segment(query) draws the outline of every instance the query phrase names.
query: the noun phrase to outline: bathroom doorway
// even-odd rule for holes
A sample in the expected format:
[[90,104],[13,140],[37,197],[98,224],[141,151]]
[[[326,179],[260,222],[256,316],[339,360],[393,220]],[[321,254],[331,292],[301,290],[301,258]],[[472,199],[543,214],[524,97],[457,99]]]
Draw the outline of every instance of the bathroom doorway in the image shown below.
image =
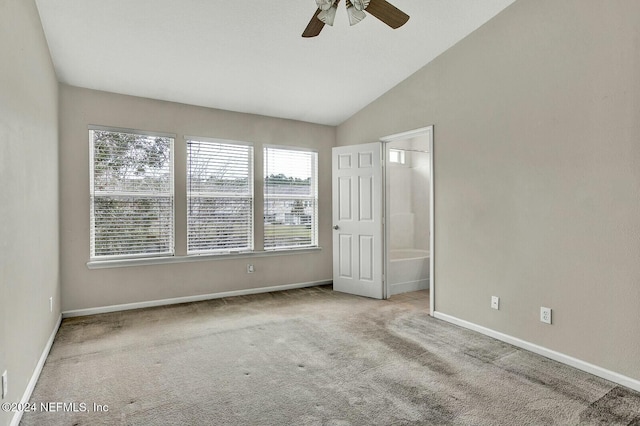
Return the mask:
[[429,299],[430,313],[434,310],[433,256],[434,252],[433,215],[433,126],[431,126],[382,138],[384,155],[385,231],[384,257],[385,273],[385,298]]

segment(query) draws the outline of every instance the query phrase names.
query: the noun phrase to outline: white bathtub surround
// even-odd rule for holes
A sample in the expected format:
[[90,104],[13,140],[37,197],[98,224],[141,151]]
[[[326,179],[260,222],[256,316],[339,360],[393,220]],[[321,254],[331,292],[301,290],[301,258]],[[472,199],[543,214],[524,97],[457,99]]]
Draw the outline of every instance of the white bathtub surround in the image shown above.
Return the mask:
[[415,242],[414,238],[415,232],[415,217],[414,213],[392,213],[390,219],[392,230],[390,237],[390,250],[400,250],[407,247],[415,247]]
[[387,146],[388,150],[400,150],[404,155],[404,162],[388,162],[386,191],[387,191],[388,236],[387,291],[388,295],[392,295],[429,288],[430,268],[429,264],[430,188],[430,169],[429,140],[426,134],[390,141]]
[[399,249],[389,251],[389,269],[388,273],[389,281],[389,294],[391,295],[420,290],[428,289],[430,273],[429,268],[429,251],[416,249]]

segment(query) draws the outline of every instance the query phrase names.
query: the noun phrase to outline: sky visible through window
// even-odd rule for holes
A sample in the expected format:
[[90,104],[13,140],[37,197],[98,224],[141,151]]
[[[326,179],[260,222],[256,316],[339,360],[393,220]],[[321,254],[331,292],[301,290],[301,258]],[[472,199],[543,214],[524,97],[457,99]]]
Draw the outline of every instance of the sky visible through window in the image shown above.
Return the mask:
[[296,151],[288,151],[289,157],[282,156],[278,150],[269,150],[264,154],[267,156],[266,160],[272,170],[285,170],[287,171],[286,175],[290,177],[303,179],[303,180],[311,177],[308,160],[309,153],[305,151],[299,151],[297,154]]

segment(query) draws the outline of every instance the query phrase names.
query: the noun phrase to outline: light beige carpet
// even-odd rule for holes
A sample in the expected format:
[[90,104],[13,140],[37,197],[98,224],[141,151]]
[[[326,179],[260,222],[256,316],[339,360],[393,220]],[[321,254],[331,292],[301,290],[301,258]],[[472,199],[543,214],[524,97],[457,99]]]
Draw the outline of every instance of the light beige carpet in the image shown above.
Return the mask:
[[[384,302],[332,292],[328,286],[64,320],[31,400],[38,405],[49,402],[76,403],[76,412],[28,412],[23,415],[22,425],[491,425],[532,425],[573,424],[640,425],[640,395],[601,379],[503,343],[429,317],[427,292],[410,293]],[[93,412],[94,404],[109,407],[107,412]]]

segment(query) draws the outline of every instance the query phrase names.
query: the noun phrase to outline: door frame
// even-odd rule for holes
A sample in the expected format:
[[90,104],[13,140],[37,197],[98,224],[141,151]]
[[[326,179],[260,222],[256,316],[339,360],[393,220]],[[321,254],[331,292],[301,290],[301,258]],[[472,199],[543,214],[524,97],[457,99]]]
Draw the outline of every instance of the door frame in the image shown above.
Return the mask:
[[385,244],[383,266],[384,270],[383,289],[384,298],[387,299],[390,291],[388,283],[389,252],[388,248],[389,236],[389,217],[390,207],[387,199],[388,195],[386,190],[388,182],[387,163],[388,143],[420,136],[427,136],[429,141],[428,146],[429,153],[430,177],[429,199],[430,203],[429,210],[430,217],[429,266],[429,299],[430,303],[429,310],[429,314],[433,316],[435,309],[435,201],[434,134],[434,125],[424,127],[383,137],[379,140],[383,143],[383,160],[382,158],[384,195],[383,202],[384,204],[383,229]]

